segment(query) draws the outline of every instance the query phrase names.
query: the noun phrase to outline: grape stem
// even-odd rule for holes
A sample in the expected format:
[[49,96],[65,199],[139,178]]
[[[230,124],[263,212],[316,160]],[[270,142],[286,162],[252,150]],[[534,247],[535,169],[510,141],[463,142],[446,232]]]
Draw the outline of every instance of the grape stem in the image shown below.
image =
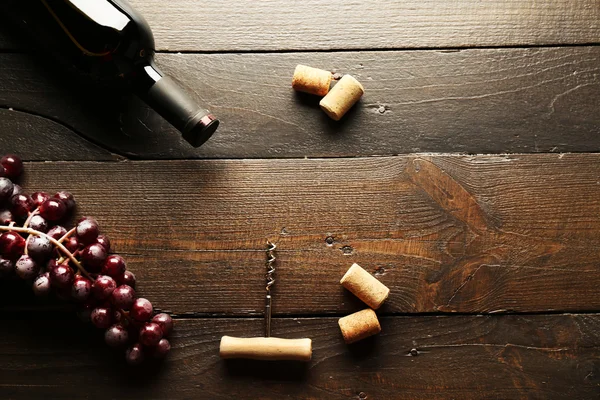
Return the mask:
[[23,225],[23,228],[28,228],[30,222],[33,216],[34,216],[39,213],[39,207],[37,208],[31,212],[29,214],[27,219]]
[[61,243],[68,238],[76,231],[76,227],[75,227],[70,230],[64,235],[59,239],[58,240],[59,243]]
[[[59,239],[58,240],[59,243],[61,243],[66,239],[72,235],[76,230],[76,226],[75,228],[73,228],[69,231],[63,236]],[[65,258],[64,256],[58,260],[58,264],[64,262]],[[77,253],[77,252],[73,255],[75,256]]]
[[93,280],[89,274],[81,264],[75,257],[61,242],[42,232],[29,228],[24,227],[6,226],[0,226],[0,231],[13,231],[21,233],[25,233],[36,236],[45,237],[60,250],[63,254],[69,258],[83,275],[88,279]]
[[[29,225],[31,220],[34,215],[38,214],[39,210],[39,207],[29,213],[28,217],[25,222],[23,226],[23,228],[28,228]],[[26,255],[28,255],[28,247],[29,241],[32,235],[30,234],[29,234],[26,240],[26,243],[24,253]]]

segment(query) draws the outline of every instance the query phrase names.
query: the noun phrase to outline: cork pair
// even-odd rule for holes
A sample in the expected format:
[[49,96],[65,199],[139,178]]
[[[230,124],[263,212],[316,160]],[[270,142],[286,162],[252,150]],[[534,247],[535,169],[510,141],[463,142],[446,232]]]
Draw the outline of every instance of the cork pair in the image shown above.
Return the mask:
[[388,298],[390,290],[382,283],[357,264],[353,264],[340,281],[343,287],[347,289],[370,307],[342,318],[338,322],[343,336],[346,343],[350,344],[381,332],[381,328],[376,314],[374,310],[378,309],[385,301]]
[[332,72],[303,65],[298,65],[295,70],[292,82],[292,86],[294,90],[303,92],[319,96],[324,96],[320,102],[321,109],[331,118],[337,121],[341,119],[347,112],[362,96],[364,92],[364,88],[355,78],[350,75],[344,75],[331,89],[332,77]]

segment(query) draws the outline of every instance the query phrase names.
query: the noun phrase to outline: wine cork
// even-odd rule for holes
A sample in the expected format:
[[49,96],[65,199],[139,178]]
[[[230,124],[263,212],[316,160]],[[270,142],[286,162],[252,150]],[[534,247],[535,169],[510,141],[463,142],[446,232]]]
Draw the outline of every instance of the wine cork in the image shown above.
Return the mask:
[[293,75],[292,86],[294,90],[321,96],[325,96],[329,91],[332,78],[332,75],[330,71],[314,68],[303,65],[297,65]]
[[390,291],[387,287],[365,270],[357,264],[354,263],[339,282],[348,290],[373,309],[378,309],[388,297]]
[[341,119],[346,112],[360,99],[364,92],[363,86],[353,77],[349,75],[344,75],[322,100],[320,102],[320,106],[323,111],[333,119],[337,121]]
[[350,344],[374,335],[380,333],[381,329],[376,313],[371,309],[365,309],[339,319],[338,323],[340,327],[344,340],[348,344]]
[[238,358],[261,360],[281,360],[310,361],[312,356],[312,340],[307,338],[299,339],[286,339],[270,337],[240,338],[227,336],[223,336],[220,343],[220,356],[225,359]]

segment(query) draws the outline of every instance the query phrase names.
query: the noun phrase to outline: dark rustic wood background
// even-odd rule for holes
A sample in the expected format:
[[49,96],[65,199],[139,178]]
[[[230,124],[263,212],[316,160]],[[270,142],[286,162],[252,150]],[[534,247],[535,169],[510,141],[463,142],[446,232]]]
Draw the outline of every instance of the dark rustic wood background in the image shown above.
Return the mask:
[[[203,148],[191,149],[168,124],[134,97],[113,95],[93,85],[73,84],[0,26],[0,150],[19,154],[28,161],[23,185],[28,191],[69,189],[79,201],[79,214],[94,215],[139,279],[139,292],[177,319],[172,353],[166,362],[132,370],[103,344],[100,333],[79,323],[67,305],[34,299],[26,285],[0,282],[0,398],[136,398],[487,399],[596,399],[600,398],[600,33],[600,0],[483,2],[435,0],[329,2],[154,0],[131,0],[153,26],[159,53],[156,61],[221,118],[223,126]],[[261,335],[263,328],[264,244],[267,237],[279,243],[273,333],[282,337],[312,337],[315,356],[310,364],[221,361],[217,353],[221,335]],[[344,345],[336,320],[364,306],[340,287],[338,280],[354,261],[362,265],[392,289],[390,297],[380,312],[383,334],[352,346]],[[289,86],[297,62],[356,76],[367,89],[363,99],[339,124],[329,120],[318,108],[318,99],[294,93]]]

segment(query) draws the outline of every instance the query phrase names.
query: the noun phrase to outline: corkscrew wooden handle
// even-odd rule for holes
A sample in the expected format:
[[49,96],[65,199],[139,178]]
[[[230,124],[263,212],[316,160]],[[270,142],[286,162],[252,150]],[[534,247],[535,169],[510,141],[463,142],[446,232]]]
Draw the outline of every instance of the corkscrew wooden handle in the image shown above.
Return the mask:
[[270,337],[240,338],[228,336],[223,336],[220,343],[220,356],[225,359],[238,358],[261,360],[282,360],[305,361],[310,361],[312,356],[312,340],[307,338],[299,339],[286,339]]

